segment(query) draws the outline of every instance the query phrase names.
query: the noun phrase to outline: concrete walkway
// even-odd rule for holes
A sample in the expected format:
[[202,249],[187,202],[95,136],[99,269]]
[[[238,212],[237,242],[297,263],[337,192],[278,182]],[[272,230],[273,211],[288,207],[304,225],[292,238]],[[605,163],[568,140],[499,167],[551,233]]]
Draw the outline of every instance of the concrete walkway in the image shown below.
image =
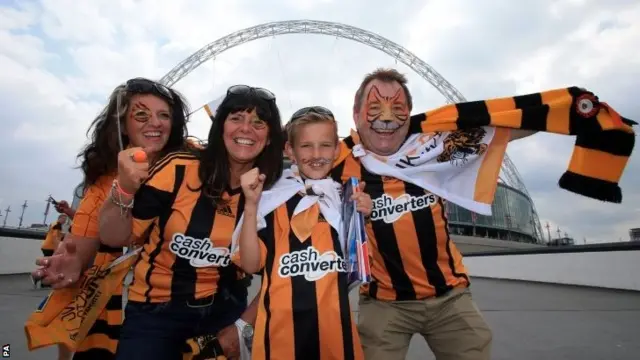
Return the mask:
[[[557,285],[474,278],[472,288],[474,298],[494,332],[493,360],[537,360],[541,359],[594,360],[640,359],[640,339],[638,328],[640,321],[640,293]],[[46,294],[47,290],[33,290],[28,275],[2,275],[0,279],[0,343],[11,345],[11,358],[20,360],[55,359],[57,352],[53,348],[27,352],[23,325],[30,313]],[[434,359],[422,337],[414,336],[408,359]],[[357,303],[353,308],[357,313]]]

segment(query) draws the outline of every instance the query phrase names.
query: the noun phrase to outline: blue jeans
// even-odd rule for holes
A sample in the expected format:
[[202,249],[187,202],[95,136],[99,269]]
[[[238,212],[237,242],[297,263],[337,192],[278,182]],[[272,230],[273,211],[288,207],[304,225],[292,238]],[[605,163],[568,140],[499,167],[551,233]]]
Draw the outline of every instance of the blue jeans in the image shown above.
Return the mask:
[[241,315],[247,306],[246,298],[221,300],[217,298],[215,303],[211,300],[198,301],[198,303],[190,303],[186,301],[173,301],[165,303],[150,303],[128,302],[125,311],[125,319],[122,327],[115,360],[181,360],[186,340],[192,337],[216,333],[222,329],[234,323]]

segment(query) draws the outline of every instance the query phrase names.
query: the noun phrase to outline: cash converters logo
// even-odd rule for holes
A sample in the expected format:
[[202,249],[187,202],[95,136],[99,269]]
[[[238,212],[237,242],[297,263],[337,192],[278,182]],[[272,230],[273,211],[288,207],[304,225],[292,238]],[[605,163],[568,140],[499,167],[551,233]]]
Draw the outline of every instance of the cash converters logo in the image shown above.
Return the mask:
[[380,197],[373,200],[373,209],[370,217],[372,221],[382,220],[386,223],[392,223],[398,220],[403,214],[429,207],[437,202],[437,196],[430,193],[419,196],[412,196],[408,194],[404,194],[395,199],[385,193]]
[[189,260],[192,267],[205,267],[212,266],[225,267],[230,264],[231,257],[229,248],[225,247],[216,247],[211,240],[207,238],[203,239],[198,239],[179,233],[173,235],[169,246],[170,250],[178,257]]
[[311,246],[304,250],[296,251],[282,255],[279,260],[279,265],[278,272],[279,276],[284,278],[298,276],[304,276],[307,281],[316,281],[322,278],[331,272],[347,272],[347,267],[343,258],[334,251],[328,251],[321,254],[315,247]]

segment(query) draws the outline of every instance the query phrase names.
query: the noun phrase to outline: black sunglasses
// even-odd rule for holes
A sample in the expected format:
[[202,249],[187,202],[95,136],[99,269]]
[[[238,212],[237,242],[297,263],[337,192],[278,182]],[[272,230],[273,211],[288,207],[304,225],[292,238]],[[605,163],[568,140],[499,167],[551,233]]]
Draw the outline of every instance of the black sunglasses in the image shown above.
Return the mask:
[[298,110],[292,115],[290,121],[294,121],[306,115],[306,114],[313,113],[321,115],[327,115],[333,117],[331,118],[335,118],[332,112],[328,109],[324,107],[320,106],[313,106],[309,107],[305,107]]
[[135,78],[127,81],[125,85],[125,90],[130,92],[141,93],[154,93],[160,95],[173,103],[174,98],[170,90],[165,86],[161,84],[147,79],[141,78]]
[[251,87],[247,85],[235,85],[228,88],[227,92],[227,96],[232,95],[244,95],[248,94],[252,92],[262,99],[269,101],[275,101],[275,94],[268,90],[263,88],[257,87]]

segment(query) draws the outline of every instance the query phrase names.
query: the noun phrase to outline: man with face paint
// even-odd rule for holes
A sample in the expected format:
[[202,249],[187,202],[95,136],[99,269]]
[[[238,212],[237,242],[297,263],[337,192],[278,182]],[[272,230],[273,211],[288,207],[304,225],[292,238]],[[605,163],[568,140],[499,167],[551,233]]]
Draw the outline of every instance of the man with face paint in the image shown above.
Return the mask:
[[[366,360],[405,358],[412,335],[419,333],[425,338],[438,360],[490,359],[492,333],[471,298],[468,275],[462,261],[462,256],[449,237],[443,199],[413,184],[392,177],[376,175],[368,171],[353,155],[336,162],[332,175],[335,180],[344,180],[350,176],[355,176],[367,183],[365,190],[373,199],[373,211],[367,229],[371,253],[371,270],[373,282],[361,288],[358,327]],[[406,78],[395,70],[379,69],[365,77],[356,93],[353,110],[357,133],[344,140],[347,146],[360,143],[365,150],[379,156],[391,156],[400,150],[410,132],[410,113],[413,105]],[[531,133],[513,131],[505,136],[523,136]]]
[[450,104],[409,116],[413,105],[406,78],[395,70],[378,69],[365,77],[355,95],[353,114],[357,130],[341,141],[341,149],[331,174],[334,180],[341,181],[353,176],[366,183],[364,191],[371,196],[373,207],[366,228],[370,250],[371,282],[361,287],[358,329],[366,360],[405,358],[412,335],[417,333],[423,336],[438,360],[490,359],[492,333],[471,298],[469,277],[460,253],[449,236],[444,202],[451,201],[474,212],[490,215],[500,169],[509,141],[525,137],[539,131],[576,136],[576,144],[569,166],[558,182],[561,188],[590,198],[608,202],[621,203],[622,191],[618,184],[635,143],[634,121],[623,117],[589,90],[574,86],[515,96]]
[[405,84],[395,81],[389,81],[384,77],[368,80],[365,87],[358,90],[354,107],[354,118],[363,146],[370,151],[383,156],[391,155],[399,149],[407,135],[409,128],[409,116],[412,105],[412,100]]

